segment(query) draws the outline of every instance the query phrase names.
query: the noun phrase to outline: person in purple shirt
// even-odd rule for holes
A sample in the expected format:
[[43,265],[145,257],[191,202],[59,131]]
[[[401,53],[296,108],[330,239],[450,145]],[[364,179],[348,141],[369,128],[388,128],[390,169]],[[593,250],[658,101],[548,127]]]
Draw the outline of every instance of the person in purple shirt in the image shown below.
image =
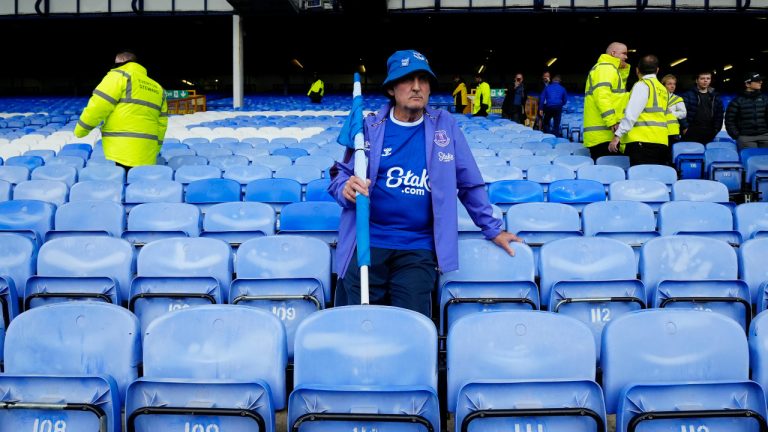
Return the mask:
[[385,304],[414,310],[429,316],[432,293],[439,273],[458,270],[458,240],[457,197],[467,209],[473,220],[487,238],[514,255],[510,242],[521,240],[513,234],[502,230],[502,221],[493,216],[483,180],[464,136],[450,113],[427,107],[432,86],[437,82],[425,56],[416,51],[407,50],[394,53],[387,61],[388,74],[383,86],[391,102],[376,113],[369,114],[364,121],[364,131],[369,180],[365,182],[353,175],[354,167],[353,152],[348,149],[343,162],[336,163],[332,170],[332,180],[328,190],[343,208],[340,225],[336,261],[339,280],[336,291],[336,305],[360,304],[360,279],[356,256],[355,197],[357,192],[370,197],[370,228],[371,262],[369,277],[371,304]]

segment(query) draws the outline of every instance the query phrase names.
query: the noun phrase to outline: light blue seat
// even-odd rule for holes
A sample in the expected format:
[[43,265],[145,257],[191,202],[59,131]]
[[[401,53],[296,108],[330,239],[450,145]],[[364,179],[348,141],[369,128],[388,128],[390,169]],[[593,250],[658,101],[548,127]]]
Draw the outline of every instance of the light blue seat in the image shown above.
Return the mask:
[[178,237],[199,237],[201,222],[201,212],[195,205],[183,203],[142,203],[132,209],[128,216],[127,223],[127,228],[123,233],[122,237],[133,244],[140,246],[155,240]]
[[592,180],[600,182],[604,185],[607,191],[608,187],[612,182],[626,179],[626,173],[623,168],[610,165],[587,165],[578,169],[577,174],[577,179]]
[[[285,407],[286,389],[284,375],[287,363],[285,334],[280,323],[271,314],[245,307],[211,305],[177,311],[159,318],[146,330],[143,342],[143,376],[128,387],[126,401],[126,423],[129,429],[138,432],[151,432],[184,428],[192,430],[260,431],[275,432],[275,411]],[[204,395],[210,403],[201,403],[200,396]]]
[[726,148],[718,147],[712,148],[708,145],[705,154],[705,168],[709,179],[723,183],[727,188],[729,192],[740,192],[742,189],[742,179],[744,172],[744,168],[740,161],[739,155],[735,148],[735,144],[729,143],[734,148]]
[[240,165],[227,168],[222,175],[223,178],[237,181],[241,186],[243,193],[246,185],[252,181],[260,179],[271,179],[273,174],[271,169],[265,166],[259,165],[249,165],[247,166]]
[[51,150],[29,150],[25,152],[24,152],[23,156],[36,156],[42,158],[44,162],[47,161],[56,156],[56,155],[55,151]]
[[755,318],[751,324],[748,335],[748,339],[750,354],[751,376],[753,380],[765,388],[768,384],[768,341],[766,337],[768,334],[766,319],[768,313],[760,312]]
[[538,183],[526,180],[502,180],[490,184],[488,187],[489,198],[492,203],[498,206],[505,212],[510,206],[521,203],[532,202],[544,202],[544,192],[542,186]]
[[116,181],[85,180],[77,183],[70,189],[69,202],[90,201],[110,201],[118,203],[122,203],[124,199],[124,186],[122,182]]
[[750,240],[741,245],[738,251],[739,276],[749,287],[751,301],[758,312],[768,309],[768,292],[765,291],[768,286],[768,267],[766,264],[766,257],[768,257],[768,238],[755,239]]
[[[458,230],[460,239],[465,239],[472,238],[483,239],[484,237],[480,228],[475,225],[464,205],[459,201],[457,201]],[[500,208],[492,203],[493,216],[498,219],[503,220],[503,213]]]
[[85,143],[71,143],[63,145],[58,155],[61,155],[63,151],[65,155],[69,152],[74,151],[81,152],[83,153],[78,153],[85,156],[83,159],[88,159],[91,155],[93,148],[91,144]]
[[594,162],[591,158],[587,156],[571,155],[563,156],[556,157],[553,161],[553,165],[559,165],[564,166],[576,172],[581,168],[587,166],[593,166]]
[[478,167],[481,169],[492,166],[508,166],[507,161],[500,157],[496,157],[490,156],[492,157],[475,157],[475,161]]
[[152,202],[161,203],[182,203],[183,187],[181,183],[169,180],[139,180],[127,185],[125,189],[125,202],[126,206]]
[[29,200],[17,199],[12,201],[0,202],[0,232],[14,232],[22,234],[31,239],[38,245],[42,244],[44,238],[48,231],[52,230],[54,226],[54,218],[56,206],[50,203],[36,200]]
[[233,266],[232,261],[232,251],[228,244],[220,240],[208,238],[167,238],[148,243],[138,252],[136,277],[131,281],[128,307],[139,319],[143,333],[152,321],[172,311],[210,304],[224,304],[226,297],[226,290],[231,282]]
[[727,187],[720,182],[708,180],[679,180],[672,185],[672,200],[681,200],[706,202],[725,203],[729,203],[729,193]]
[[324,171],[329,168],[333,166],[335,162],[330,156],[318,155],[301,156],[295,160],[294,165],[307,166],[312,166]]
[[768,237],[768,203],[758,202],[760,203],[746,203],[738,205],[735,210],[735,227],[741,234],[743,240],[747,240],[755,238],[764,238]]
[[0,312],[2,320],[0,320],[0,333],[4,334],[10,321],[20,312],[18,300],[23,297],[26,282],[36,271],[37,248],[34,241],[20,234],[0,232]]
[[670,200],[670,194],[665,184],[656,180],[624,180],[613,182],[609,187],[609,200],[637,201],[650,205],[656,212],[662,204]]
[[621,201],[618,200],[592,203],[585,206],[582,212],[583,230],[585,236],[607,237],[624,242],[633,248],[638,262],[640,249],[644,243],[651,239],[659,236],[655,215],[652,208],[645,203],[633,201]]
[[124,208],[121,204],[113,201],[78,201],[67,203],[57,208],[54,221],[55,230],[47,232],[46,241],[55,238],[65,236],[103,235],[120,238],[125,228],[126,220]]
[[293,165],[278,169],[274,174],[275,179],[283,178],[284,179],[291,179],[296,181],[303,185],[305,185],[311,181],[322,178],[322,170],[314,166],[300,165]]
[[632,247],[615,239],[594,237],[581,237],[562,239],[547,243],[541,248],[539,265],[540,287],[542,302],[550,311],[565,314],[577,319],[587,325],[593,334],[599,352],[602,330],[608,322],[626,313],[645,308],[646,296],[643,284],[637,278],[637,265]]
[[[195,146],[201,145],[205,145],[210,143],[210,140],[207,138],[197,136],[199,137],[190,137],[182,140],[182,143],[190,147],[191,148]],[[216,144],[214,145],[217,147],[220,145]]]
[[519,156],[517,157],[511,157],[508,162],[510,166],[520,168],[526,175],[528,169],[533,166],[538,165],[542,165],[551,164],[550,158],[546,156]]
[[348,306],[315,312],[301,324],[296,335],[294,363],[294,389],[289,398],[287,423],[289,429],[309,432],[323,430],[351,430],[355,427],[371,430],[406,431],[421,430],[440,430],[440,417],[437,393],[437,334],[433,323],[423,315],[409,310],[383,306]]
[[672,145],[672,156],[673,164],[679,173],[681,179],[700,179],[704,177],[705,167],[704,154],[705,156],[705,147],[702,143],[692,142],[679,142]]
[[24,166],[10,166],[4,165],[0,167],[0,179],[10,183],[13,185],[29,180],[30,172],[28,168]]
[[127,297],[135,266],[133,249],[129,243],[118,238],[87,236],[73,236],[49,240],[41,246],[37,259],[37,273],[28,280],[25,291],[24,300],[25,309],[66,301],[79,300],[100,301],[120,305]]
[[673,168],[665,165],[649,164],[631,166],[627,172],[627,179],[632,180],[655,180],[660,181],[666,185],[670,191],[672,186],[678,179],[677,171]]
[[502,159],[508,162],[511,158],[522,156],[533,156],[533,151],[526,149],[522,149],[518,147],[513,148],[502,148],[498,149],[498,153],[497,156]]
[[271,151],[271,156],[285,156],[290,158],[292,162],[298,159],[299,157],[308,156],[309,154],[306,150],[298,148],[278,148]]
[[455,431],[564,431],[581,432],[606,431],[605,405],[600,387],[595,382],[595,349],[590,332],[585,325],[569,317],[545,312],[504,311],[487,314],[474,314],[461,319],[452,326],[447,340],[448,382],[447,399],[448,411],[455,413]]
[[209,165],[212,159],[225,157],[230,156],[233,154],[231,150],[219,147],[215,148],[208,148],[200,149],[196,147],[194,148],[198,156],[208,159]]
[[4,166],[18,166],[27,168],[27,170],[31,172],[36,168],[44,165],[44,162],[42,158],[37,156],[14,156],[5,160]]
[[495,166],[485,166],[480,168],[481,175],[486,184],[489,184],[497,181],[508,180],[523,180],[523,173],[521,169],[504,165],[497,165]]
[[524,142],[521,144],[521,148],[530,150],[535,153],[542,150],[550,150],[554,147],[551,144],[539,141],[530,141],[528,142]]
[[308,317],[319,310],[323,309],[330,300],[331,280],[331,256],[329,246],[320,240],[302,236],[269,236],[250,240],[244,243],[238,248],[235,260],[235,271],[238,277],[232,282],[229,294],[229,303],[255,307],[272,313],[282,321],[286,329],[289,356],[293,358],[294,348],[294,339],[298,326]]
[[164,161],[166,162],[171,160],[171,158],[181,156],[196,156],[197,154],[195,150],[188,148],[173,148],[169,149],[161,149],[160,155],[162,159],[161,162]]
[[0,376],[0,388],[5,396],[3,402],[9,409],[0,410],[0,429],[11,431],[34,430],[66,430],[119,432],[121,428],[121,410],[126,389],[137,377],[141,356],[139,326],[135,316],[125,309],[118,306],[96,302],[69,302],[32,309],[17,317],[8,329],[5,341],[5,373]]
[[569,168],[562,165],[555,165],[545,164],[543,165],[535,165],[528,168],[527,173],[527,180],[536,182],[542,185],[546,193],[550,183],[560,180],[567,180],[575,178],[575,173]]
[[253,148],[251,144],[245,142],[241,142],[236,139],[232,140],[228,138],[217,138],[213,141],[220,140],[228,140],[223,142],[219,142],[223,148],[231,150],[235,155],[239,151],[245,150],[249,150]]
[[548,194],[548,201],[552,202],[568,204],[580,211],[587,205],[594,202],[601,202],[606,200],[606,196],[605,189],[602,183],[596,181],[580,179],[572,180],[567,179],[553,182],[549,185]]
[[247,184],[244,199],[244,201],[256,201],[270,204],[278,211],[285,205],[294,202],[301,202],[301,185],[298,181],[291,179],[286,179],[276,178],[274,179],[263,179],[255,180]]
[[749,380],[749,351],[744,329],[731,320],[718,314],[687,310],[654,309],[630,313],[611,322],[604,330],[601,360],[607,412],[616,414],[616,431],[640,430],[652,432],[669,431],[710,430],[757,431],[765,429],[765,396],[760,386]]
[[734,246],[740,245],[742,238],[741,234],[734,229],[732,212],[725,206],[720,204],[709,202],[679,201],[672,201],[662,205],[659,211],[658,218],[659,231],[662,236],[677,235],[699,235],[724,241]]
[[240,155],[228,155],[222,156],[213,157],[209,159],[209,165],[217,167],[224,171],[234,166],[248,166],[250,162],[248,158],[244,156]]
[[534,279],[534,254],[526,244],[516,243],[512,245],[515,251],[514,257],[493,243],[483,239],[464,239],[459,241],[459,270],[442,274],[439,281],[440,321],[440,335],[447,335],[454,324],[467,315],[480,312],[493,312],[507,310],[537,310],[540,306],[539,294]]
[[333,196],[328,192],[328,188],[330,184],[331,180],[328,178],[324,178],[311,181],[306,185],[305,200],[308,201],[329,201],[336,202]]
[[78,176],[77,170],[71,166],[63,165],[45,165],[34,169],[30,175],[31,180],[46,180],[59,181],[64,183],[70,188],[77,180]]
[[338,240],[338,231],[341,213],[341,208],[336,202],[316,201],[291,203],[284,206],[281,211],[279,221],[279,230],[278,234],[289,234],[306,236],[319,239],[334,247]]
[[4,180],[0,180],[0,202],[7,201],[11,200],[12,194],[12,184]]
[[185,202],[192,204],[198,205],[203,211],[214,204],[225,202],[231,202],[240,201],[241,191],[241,187],[238,182],[228,179],[216,178],[214,179],[208,179],[196,180],[189,183],[185,196]]
[[171,168],[175,171],[184,166],[191,166],[208,165],[208,161],[207,158],[200,156],[182,155],[184,156],[174,156],[170,158],[167,162],[167,166]]
[[67,184],[63,182],[54,180],[29,180],[16,185],[13,192],[14,200],[37,200],[51,203],[57,206],[61,205],[68,201],[68,196],[69,190]]
[[214,205],[207,209],[203,219],[203,230],[199,236],[219,239],[227,242],[234,246],[238,246],[252,238],[268,235],[274,235],[276,218],[274,209],[267,204],[255,202],[229,202]]
[[173,180],[173,175],[174,173],[172,168],[168,166],[158,165],[148,165],[146,166],[140,166],[131,168],[127,174],[127,183],[131,183],[146,180]]
[[126,177],[125,171],[122,167],[107,165],[90,165],[80,170],[78,182],[87,181],[112,181],[121,183],[125,183]]
[[272,155],[268,156],[254,157],[251,161],[253,165],[261,165],[265,166],[269,168],[274,172],[281,168],[292,165],[292,160],[290,157],[278,155]]
[[222,172],[220,168],[209,165],[186,165],[178,168],[174,174],[174,181],[181,183],[185,185],[197,180],[221,178]]
[[199,154],[201,152],[205,152],[214,151],[218,149],[223,149],[219,143],[205,142],[201,142],[203,141],[198,142],[188,143],[185,139],[184,143],[188,144],[190,148],[194,150]]
[[78,170],[82,169],[85,165],[85,159],[80,156],[64,155],[62,156],[57,156],[47,161],[46,165],[50,166],[55,165],[63,165],[70,166]]
[[687,236],[665,236],[650,240],[642,248],[640,258],[640,274],[646,288],[648,305],[658,308],[674,308],[695,309],[718,313],[733,319],[747,330],[752,312],[750,289],[747,284],[738,278],[738,266],[736,253],[730,245],[720,240],[705,237]]
[[247,158],[250,162],[255,163],[254,161],[258,158],[264,157],[268,157],[269,153],[268,149],[262,148],[246,148],[233,150],[233,154],[239,156],[243,156]]
[[759,194],[759,200],[764,202],[768,200],[768,155],[751,156],[746,163],[746,180],[751,186],[751,190]]
[[628,156],[620,155],[609,155],[599,157],[596,161],[596,165],[605,165],[616,166],[622,168],[625,172],[630,168],[630,161]]

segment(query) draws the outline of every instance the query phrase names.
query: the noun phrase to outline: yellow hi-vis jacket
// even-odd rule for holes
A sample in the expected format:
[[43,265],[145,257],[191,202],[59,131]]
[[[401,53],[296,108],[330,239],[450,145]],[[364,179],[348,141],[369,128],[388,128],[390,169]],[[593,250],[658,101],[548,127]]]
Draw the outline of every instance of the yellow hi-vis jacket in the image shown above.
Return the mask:
[[667,122],[668,134],[673,136],[680,135],[680,125],[679,121],[674,114],[669,111],[669,107],[671,107],[676,104],[683,101],[681,97],[674,94],[669,94],[668,109],[666,115]]
[[613,137],[613,131],[611,127],[619,122],[627,102],[626,81],[630,71],[628,66],[620,69],[620,59],[607,54],[602,54],[597,63],[590,71],[587,79],[585,92],[583,126],[584,126],[584,147],[591,147],[598,144],[610,142]]
[[668,145],[667,112],[669,97],[668,91],[666,89],[656,77],[648,79],[641,79],[635,86],[641,82],[645,83],[648,87],[649,91],[649,95],[646,105],[633,126],[620,140],[624,144],[634,142],[652,143],[659,144]]
[[314,92],[318,92],[322,97],[324,94],[324,82],[319,79],[313,83],[310,88],[307,94],[307,96]]
[[461,105],[465,106],[468,105],[467,92],[467,88],[465,83],[460,82],[455,89],[452,94],[454,98],[454,105]]
[[475,114],[479,112],[481,108],[481,104],[489,106],[488,107],[486,112],[490,113],[491,105],[492,105],[491,98],[491,93],[489,84],[485,82],[481,82],[477,87],[475,93],[475,98],[473,104],[472,114]]
[[106,159],[128,166],[152,165],[156,163],[156,159],[167,129],[168,122],[166,101],[163,88],[156,82],[148,77],[146,69],[137,63],[129,62],[117,68],[110,70],[97,87],[80,117],[74,132],[76,137],[84,137],[103,121],[101,128],[103,149]]

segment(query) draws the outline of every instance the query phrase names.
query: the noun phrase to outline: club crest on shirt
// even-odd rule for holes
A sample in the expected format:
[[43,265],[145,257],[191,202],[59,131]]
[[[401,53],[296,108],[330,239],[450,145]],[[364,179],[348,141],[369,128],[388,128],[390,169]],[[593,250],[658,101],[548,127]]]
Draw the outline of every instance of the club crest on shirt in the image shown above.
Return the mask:
[[392,149],[391,147],[389,148],[384,148],[382,152],[382,157],[390,156],[392,153]]
[[452,161],[455,159],[454,155],[450,153],[438,152],[438,158],[440,162],[444,162],[447,163]]
[[439,130],[435,131],[434,139],[434,143],[439,146],[441,147],[445,147],[449,144],[450,140],[445,130]]

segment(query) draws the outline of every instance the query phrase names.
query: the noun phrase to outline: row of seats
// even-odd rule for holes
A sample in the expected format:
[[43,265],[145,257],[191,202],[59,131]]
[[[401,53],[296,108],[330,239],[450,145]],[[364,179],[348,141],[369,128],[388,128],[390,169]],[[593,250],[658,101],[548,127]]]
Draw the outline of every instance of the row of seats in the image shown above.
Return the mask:
[[[286,335],[274,315],[252,308],[233,306],[207,306],[176,311],[161,317],[141,333],[135,316],[112,305],[81,302],[49,306],[27,311],[11,324],[5,343],[5,373],[0,376],[0,386],[9,397],[1,422],[7,430],[122,430],[121,411],[125,409],[125,430],[145,432],[161,430],[275,430],[275,412],[287,406],[287,430],[301,430],[441,430],[440,397],[454,416],[455,430],[531,430],[606,431],[607,414],[617,413],[616,431],[634,430],[641,424],[644,431],[713,430],[757,431],[766,429],[765,370],[768,363],[768,342],[763,334],[767,314],[757,317],[747,338],[741,327],[718,314],[686,310],[654,310],[629,313],[607,324],[601,349],[602,387],[596,383],[596,348],[586,325],[559,313],[510,311],[468,315],[455,323],[447,338],[447,393],[438,394],[437,334],[432,322],[416,312],[381,306],[351,306],[319,312],[301,323],[296,335],[292,393],[288,391],[283,375],[287,364]],[[750,382],[750,360],[754,373]]]

